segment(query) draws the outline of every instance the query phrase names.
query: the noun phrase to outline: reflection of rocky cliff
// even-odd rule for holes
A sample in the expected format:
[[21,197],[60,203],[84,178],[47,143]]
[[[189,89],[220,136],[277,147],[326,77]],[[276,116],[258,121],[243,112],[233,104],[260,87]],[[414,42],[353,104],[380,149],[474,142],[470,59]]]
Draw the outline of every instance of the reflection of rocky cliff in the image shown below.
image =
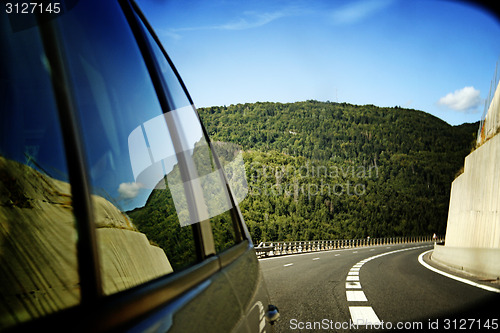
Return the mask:
[[[73,213],[70,185],[42,174],[27,166],[4,158],[0,156],[0,328],[41,316],[79,303],[80,295],[76,249],[77,235]],[[108,201],[101,197],[93,196],[93,200],[96,217],[98,244],[103,274],[103,290],[108,294],[136,285],[158,276],[172,272],[169,262],[162,250],[151,245],[145,235],[138,232],[127,217]]]

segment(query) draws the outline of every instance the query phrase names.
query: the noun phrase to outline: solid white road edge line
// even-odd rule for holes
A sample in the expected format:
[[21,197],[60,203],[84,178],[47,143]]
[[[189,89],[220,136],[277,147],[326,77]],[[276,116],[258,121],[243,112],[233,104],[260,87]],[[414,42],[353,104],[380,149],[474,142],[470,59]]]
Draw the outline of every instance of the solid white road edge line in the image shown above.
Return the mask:
[[419,263],[428,269],[442,275],[460,282],[468,284],[472,286],[480,288],[489,291],[497,293],[500,293],[500,289],[484,285],[471,281],[467,279],[456,276],[453,275],[442,271],[436,268],[435,268],[424,262],[423,257],[426,254],[434,250],[428,250],[419,255],[418,259]]

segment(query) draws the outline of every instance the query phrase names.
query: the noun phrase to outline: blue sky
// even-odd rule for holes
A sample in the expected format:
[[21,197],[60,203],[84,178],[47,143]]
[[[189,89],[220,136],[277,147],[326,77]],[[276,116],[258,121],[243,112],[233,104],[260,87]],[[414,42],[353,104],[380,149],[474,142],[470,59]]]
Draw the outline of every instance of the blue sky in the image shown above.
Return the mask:
[[373,0],[335,1],[296,0],[238,1],[222,0],[206,1],[176,0],[172,1],[138,0],[140,6],[158,35],[182,77],[197,107],[201,107],[261,101],[292,102],[311,99],[383,106],[401,106],[431,113],[452,125],[478,121],[481,117],[500,54],[500,24],[495,18],[475,7],[469,7],[460,2],[423,0]]

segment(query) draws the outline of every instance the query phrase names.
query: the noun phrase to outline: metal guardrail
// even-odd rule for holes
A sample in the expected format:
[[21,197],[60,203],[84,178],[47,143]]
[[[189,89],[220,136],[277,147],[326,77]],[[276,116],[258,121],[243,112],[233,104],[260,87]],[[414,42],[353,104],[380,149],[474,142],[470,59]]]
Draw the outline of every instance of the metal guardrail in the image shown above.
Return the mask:
[[408,243],[437,242],[445,241],[443,236],[421,236],[419,237],[397,237],[375,238],[354,239],[346,240],[331,240],[309,241],[274,242],[261,242],[255,249],[258,258],[314,252],[341,249],[362,247],[382,245],[388,245]]

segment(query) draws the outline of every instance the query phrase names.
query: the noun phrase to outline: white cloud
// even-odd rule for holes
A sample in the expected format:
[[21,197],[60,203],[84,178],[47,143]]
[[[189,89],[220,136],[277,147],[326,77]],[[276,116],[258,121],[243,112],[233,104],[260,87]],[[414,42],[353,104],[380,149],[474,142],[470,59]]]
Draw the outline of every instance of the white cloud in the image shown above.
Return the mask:
[[387,7],[392,4],[393,0],[359,0],[361,1],[351,2],[344,6],[340,8],[335,10],[332,14],[333,21],[337,24],[350,24],[355,23],[364,19]]
[[290,15],[286,10],[270,13],[263,13],[249,12],[245,13],[246,18],[241,18],[235,21],[213,27],[214,29],[229,30],[242,30],[260,27],[280,18]]
[[179,33],[175,32],[175,29],[167,29],[157,28],[156,30],[160,35],[171,38],[175,40],[178,40],[182,38],[182,37]]
[[440,98],[437,103],[441,105],[445,106],[453,110],[466,112],[467,111],[472,111],[480,105],[481,101],[480,95],[480,91],[471,86],[470,86],[457,90],[456,89],[453,93],[449,93],[445,96]]
[[126,199],[131,199],[135,198],[138,194],[140,189],[141,189],[141,185],[138,183],[133,182],[131,183],[122,183],[119,185],[118,192],[119,193],[121,198]]
[[172,28],[167,30],[163,29],[158,31],[163,35],[175,39],[180,39],[181,37],[180,33],[188,31],[211,30],[244,30],[256,28],[266,25],[272,22],[285,17],[295,16],[301,14],[305,14],[305,9],[291,6],[274,12],[266,12],[246,11],[238,18],[225,23],[203,26],[199,26],[180,28]]

